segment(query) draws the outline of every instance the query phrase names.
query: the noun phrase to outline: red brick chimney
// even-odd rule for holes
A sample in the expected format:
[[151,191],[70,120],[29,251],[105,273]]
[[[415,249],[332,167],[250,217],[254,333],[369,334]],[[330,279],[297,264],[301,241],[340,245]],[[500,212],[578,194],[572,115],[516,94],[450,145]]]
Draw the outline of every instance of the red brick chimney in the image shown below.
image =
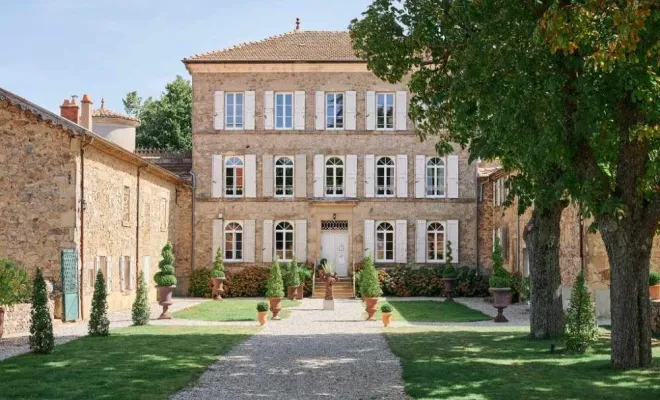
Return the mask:
[[93,128],[92,123],[92,102],[91,98],[88,94],[84,94],[81,103],[82,103],[81,118],[80,125],[87,129],[87,130],[92,131]]
[[60,107],[60,115],[65,118],[77,124],[79,123],[79,107],[75,100],[77,96],[73,95],[71,101],[65,99]]

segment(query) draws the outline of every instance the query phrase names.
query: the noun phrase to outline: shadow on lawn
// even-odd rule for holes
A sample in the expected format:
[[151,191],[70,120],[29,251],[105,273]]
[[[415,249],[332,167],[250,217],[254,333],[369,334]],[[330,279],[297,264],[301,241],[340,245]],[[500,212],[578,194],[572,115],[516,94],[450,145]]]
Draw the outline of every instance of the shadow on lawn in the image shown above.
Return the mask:
[[427,331],[423,332],[387,333],[386,337],[394,353],[402,359],[407,392],[415,398],[544,399],[613,399],[618,398],[657,399],[660,392],[660,364],[657,359],[660,355],[660,347],[653,350],[656,360],[653,368],[641,371],[615,371],[610,368],[608,338],[603,337],[590,354],[578,356],[561,352],[550,353],[551,340],[535,341],[517,333],[501,332],[461,331],[455,332]]

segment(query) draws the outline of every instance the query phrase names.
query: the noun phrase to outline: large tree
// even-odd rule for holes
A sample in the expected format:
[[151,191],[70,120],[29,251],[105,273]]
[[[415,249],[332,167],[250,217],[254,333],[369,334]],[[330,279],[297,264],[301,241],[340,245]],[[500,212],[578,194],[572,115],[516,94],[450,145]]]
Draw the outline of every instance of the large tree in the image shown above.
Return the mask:
[[558,249],[559,219],[569,200],[580,201],[586,214],[593,216],[605,240],[612,271],[612,362],[615,367],[648,366],[651,359],[647,281],[652,240],[660,218],[659,114],[658,43],[660,12],[651,2],[578,0],[573,1],[445,0],[375,0],[360,20],[353,20],[350,27],[355,49],[367,60],[370,70],[388,81],[407,79],[413,95],[410,110],[422,137],[436,135],[439,153],[451,152],[451,142],[470,147],[472,158],[499,158],[507,169],[519,171],[512,181],[511,195],[519,197],[520,211],[534,205],[533,217],[524,232],[530,252],[533,305],[531,333],[540,337],[558,333],[560,317]]
[[142,148],[155,148],[173,150],[186,150],[192,148],[192,128],[191,124],[192,110],[192,87],[190,81],[184,79],[178,75],[175,80],[168,83],[160,98],[154,100],[150,97],[143,102],[137,91],[129,92],[123,100],[125,111],[130,115],[141,119],[141,126],[137,128],[137,147]]

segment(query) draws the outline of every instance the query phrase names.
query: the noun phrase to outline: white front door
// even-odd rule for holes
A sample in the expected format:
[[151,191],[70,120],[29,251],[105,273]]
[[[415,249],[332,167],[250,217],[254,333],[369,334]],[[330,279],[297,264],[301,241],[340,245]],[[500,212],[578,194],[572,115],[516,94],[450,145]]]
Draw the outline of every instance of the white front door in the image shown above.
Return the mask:
[[324,258],[335,265],[337,274],[342,277],[348,276],[348,232],[334,232],[330,231],[321,233],[321,258]]

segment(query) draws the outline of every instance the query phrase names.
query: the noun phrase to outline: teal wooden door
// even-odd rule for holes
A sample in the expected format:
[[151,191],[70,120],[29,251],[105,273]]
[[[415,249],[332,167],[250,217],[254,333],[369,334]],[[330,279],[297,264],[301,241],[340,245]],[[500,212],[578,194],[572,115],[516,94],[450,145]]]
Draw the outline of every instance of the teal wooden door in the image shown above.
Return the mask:
[[63,321],[74,321],[79,319],[79,298],[77,272],[77,252],[73,249],[64,249],[61,253],[61,271],[63,294]]

